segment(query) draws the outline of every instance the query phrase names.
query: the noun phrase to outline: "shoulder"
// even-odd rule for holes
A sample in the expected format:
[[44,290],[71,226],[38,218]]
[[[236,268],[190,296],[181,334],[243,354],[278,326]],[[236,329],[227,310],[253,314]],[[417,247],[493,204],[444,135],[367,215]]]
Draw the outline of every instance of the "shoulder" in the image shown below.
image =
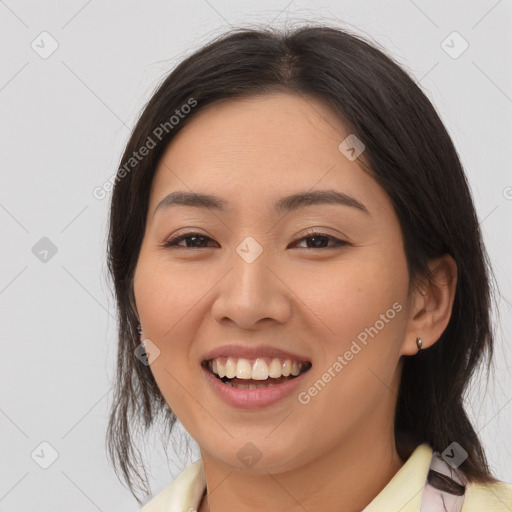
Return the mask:
[[180,512],[189,508],[198,506],[204,491],[206,483],[205,480],[202,459],[199,459],[188,467],[178,476],[174,482],[162,490],[140,509],[140,512]]
[[473,482],[467,484],[462,512],[481,512],[485,510],[487,512],[508,512],[512,510],[512,485],[504,482],[499,481],[492,483],[479,483]]

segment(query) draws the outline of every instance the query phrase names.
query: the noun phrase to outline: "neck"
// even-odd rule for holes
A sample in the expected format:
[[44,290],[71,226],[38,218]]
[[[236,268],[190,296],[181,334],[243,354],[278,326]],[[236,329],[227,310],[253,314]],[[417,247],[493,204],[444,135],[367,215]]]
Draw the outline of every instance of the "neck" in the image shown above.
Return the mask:
[[206,453],[202,453],[208,492],[201,504],[198,512],[206,512],[222,510],[236,510],[242,512],[261,510],[272,512],[290,512],[300,510],[313,510],[354,512],[363,510],[386,485],[405,462],[400,459],[396,450],[392,424],[385,427],[381,422],[377,435],[374,426],[371,432],[362,429],[333,449],[329,449],[320,457],[292,470],[280,473],[257,473],[234,470],[226,466]]

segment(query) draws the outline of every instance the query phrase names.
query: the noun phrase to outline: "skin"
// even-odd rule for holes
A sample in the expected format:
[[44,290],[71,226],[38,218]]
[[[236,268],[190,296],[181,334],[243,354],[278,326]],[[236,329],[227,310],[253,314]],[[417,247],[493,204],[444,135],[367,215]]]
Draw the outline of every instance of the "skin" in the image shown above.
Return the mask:
[[[198,511],[340,511],[361,511],[385,486],[403,464],[395,448],[393,421],[403,357],[417,353],[416,337],[421,336],[424,349],[436,342],[448,324],[455,294],[456,265],[448,254],[430,263],[436,278],[408,293],[409,279],[400,226],[387,194],[359,164],[346,158],[337,147],[349,133],[325,103],[311,97],[277,93],[218,102],[197,113],[168,147],[154,177],[145,233],[134,278],[136,306],[144,334],[162,351],[150,368],[166,401],[199,446],[204,464],[208,492]],[[264,409],[242,411],[221,401],[208,385],[199,363],[210,349],[240,340],[247,344],[269,344],[307,357],[313,365],[299,391],[305,391],[347,351],[360,332],[371,326],[397,302],[403,307],[308,404],[299,403],[297,392]],[[364,204],[369,214],[349,206],[313,205],[280,216],[271,210],[272,202],[290,193],[331,188],[348,194]],[[230,202],[226,212],[176,205],[153,213],[158,203],[174,190],[212,193]],[[253,263],[246,263],[235,250],[250,235],[264,250]],[[249,440],[261,452],[261,460],[247,469],[236,455]],[[181,248],[162,246],[173,235],[196,231],[209,238],[198,244],[180,241]],[[320,249],[306,239],[308,227],[348,243],[339,247],[325,238]]]

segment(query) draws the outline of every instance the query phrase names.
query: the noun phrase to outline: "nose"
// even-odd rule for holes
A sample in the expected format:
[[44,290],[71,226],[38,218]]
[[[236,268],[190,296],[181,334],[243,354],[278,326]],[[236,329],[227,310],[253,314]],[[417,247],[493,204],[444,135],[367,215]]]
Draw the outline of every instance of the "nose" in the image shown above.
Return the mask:
[[211,310],[213,318],[220,323],[232,322],[242,329],[255,329],[261,324],[273,321],[282,325],[290,318],[292,310],[291,298],[293,294],[286,284],[286,280],[275,261],[267,258],[264,251],[255,261],[249,263],[242,258],[236,252],[230,261],[232,268],[218,284],[217,291]]

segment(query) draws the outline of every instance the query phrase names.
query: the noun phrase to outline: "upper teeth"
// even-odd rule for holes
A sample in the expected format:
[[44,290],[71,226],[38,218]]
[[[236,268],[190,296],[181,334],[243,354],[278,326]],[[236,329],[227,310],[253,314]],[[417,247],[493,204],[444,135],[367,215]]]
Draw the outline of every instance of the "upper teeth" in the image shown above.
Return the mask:
[[259,358],[252,360],[242,358],[228,357],[221,357],[208,361],[209,367],[214,373],[220,377],[260,380],[265,380],[268,378],[278,378],[282,376],[286,377],[290,375],[297,376],[308,363],[303,363],[287,359],[271,358]]

